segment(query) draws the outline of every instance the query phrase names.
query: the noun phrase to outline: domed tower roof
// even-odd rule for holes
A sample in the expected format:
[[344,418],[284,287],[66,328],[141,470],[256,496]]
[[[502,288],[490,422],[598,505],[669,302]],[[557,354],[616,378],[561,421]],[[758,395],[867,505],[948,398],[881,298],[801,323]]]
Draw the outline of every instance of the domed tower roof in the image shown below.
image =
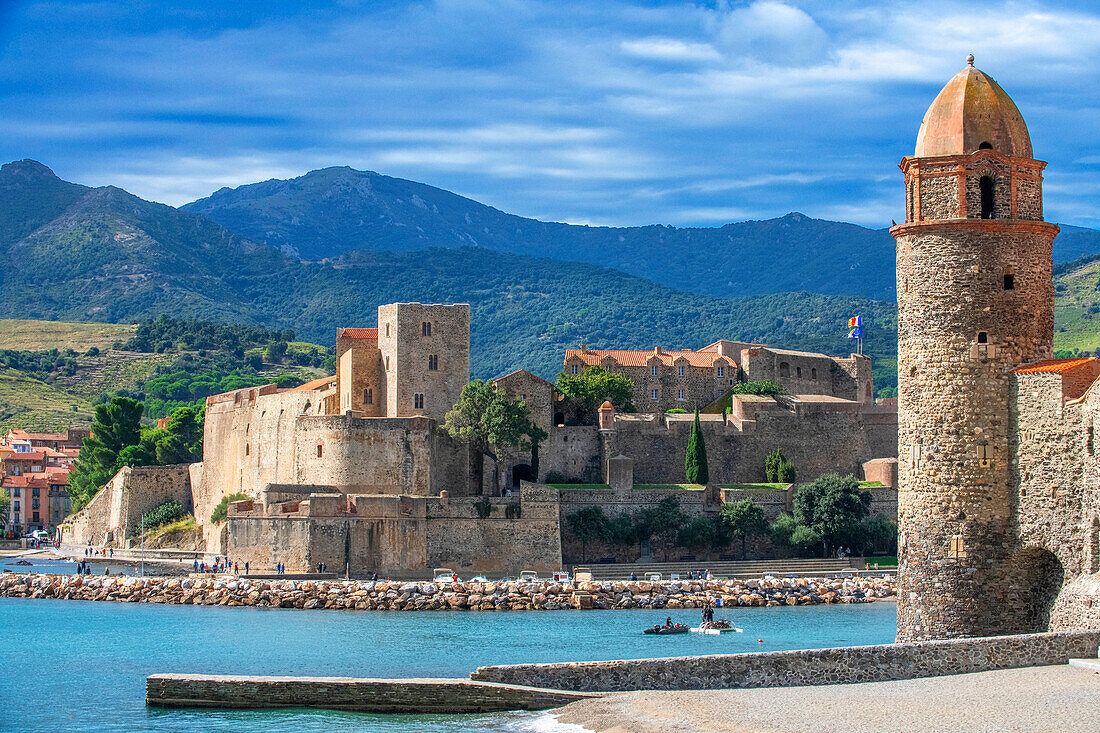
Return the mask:
[[948,82],[927,110],[917,137],[915,156],[928,157],[970,154],[981,148],[991,148],[1008,156],[1033,158],[1030,137],[1025,123],[1016,105],[995,80],[973,66],[973,55],[967,57],[968,65]]

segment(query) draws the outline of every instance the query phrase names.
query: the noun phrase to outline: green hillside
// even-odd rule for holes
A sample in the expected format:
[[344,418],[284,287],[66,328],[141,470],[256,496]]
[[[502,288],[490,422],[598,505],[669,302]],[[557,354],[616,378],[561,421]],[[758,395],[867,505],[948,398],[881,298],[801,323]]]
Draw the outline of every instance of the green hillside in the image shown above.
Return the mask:
[[63,430],[70,427],[90,425],[92,406],[90,401],[75,396],[17,370],[4,368],[0,372],[0,433],[5,433],[12,428],[21,428],[39,431]]
[[1055,349],[1064,352],[1097,351],[1100,347],[1100,261],[1085,261],[1081,264],[1068,266],[1065,271],[1056,275]]

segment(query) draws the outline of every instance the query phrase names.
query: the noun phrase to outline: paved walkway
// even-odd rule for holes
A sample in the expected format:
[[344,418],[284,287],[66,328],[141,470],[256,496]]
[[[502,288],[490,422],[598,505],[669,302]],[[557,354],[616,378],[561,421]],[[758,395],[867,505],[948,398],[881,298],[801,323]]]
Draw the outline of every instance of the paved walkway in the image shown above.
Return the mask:
[[733,733],[792,732],[823,733],[938,733],[945,731],[1002,733],[1026,731],[1097,731],[1100,719],[1100,673],[1060,665],[901,681],[810,687],[704,691],[619,693],[600,699],[582,701],[565,706],[560,720],[603,733],[666,733],[723,731]]

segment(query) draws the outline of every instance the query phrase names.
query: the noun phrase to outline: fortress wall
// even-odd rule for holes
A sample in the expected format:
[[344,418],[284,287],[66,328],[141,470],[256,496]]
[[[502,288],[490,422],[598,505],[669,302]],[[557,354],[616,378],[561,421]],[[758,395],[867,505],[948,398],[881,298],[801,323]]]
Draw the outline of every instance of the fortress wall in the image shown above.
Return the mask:
[[109,544],[114,547],[125,547],[127,536],[140,532],[141,515],[171,499],[180,502],[186,512],[193,511],[191,486],[187,464],[167,466],[124,467],[99,491],[89,504],[66,522],[67,528],[64,532],[64,542],[83,545],[90,542],[94,545]]
[[540,447],[540,472],[542,479],[551,471],[588,482],[598,483],[603,481],[601,463],[601,446],[598,428],[594,426],[566,426],[554,429],[548,438]]
[[301,416],[295,422],[293,455],[295,464],[294,480],[284,483],[303,483],[333,485],[346,493],[385,493],[428,494],[430,486],[431,444],[431,421],[425,418],[390,418],[364,419],[345,416]]
[[[860,476],[862,463],[873,458],[896,457],[896,445],[889,442],[890,424],[876,425],[875,438],[871,440],[861,413],[827,409],[807,404],[800,407],[798,414],[770,410],[757,412],[755,422],[744,432],[718,422],[702,422],[712,483],[723,484],[761,482],[765,480],[763,464],[767,454],[778,448],[795,464],[798,480],[808,480],[829,472]],[[609,440],[611,453],[621,453],[634,459],[634,483],[679,483],[683,481],[684,458],[691,421],[670,421],[667,429],[649,429],[636,427],[637,423],[620,420]]]
[[431,496],[438,496],[439,492],[445,490],[455,497],[468,495],[472,493],[470,475],[471,456],[468,444],[453,439],[443,430],[437,427],[431,432],[430,473],[430,486],[427,493]]
[[[559,491],[523,481],[520,499],[499,497],[488,498],[493,510],[486,519],[479,518],[473,499],[448,500],[428,499],[427,504],[427,567],[449,567],[463,574],[473,572],[497,575],[517,575],[524,570],[533,570],[544,573],[560,570],[562,566],[562,555],[559,519]],[[519,505],[520,516],[510,519],[506,513],[508,505]]]
[[256,390],[243,390],[208,400],[204,431],[204,460],[200,483],[193,487],[195,517],[201,524],[206,525],[213,510],[223,497],[235,493],[244,493],[258,499],[263,486],[270,483],[287,484],[296,482],[294,459],[294,423],[298,416],[317,409],[318,394],[312,391],[291,391],[258,395],[251,400],[244,396],[237,405],[232,397],[237,394],[248,394]]
[[1010,421],[1017,423],[1009,434],[1016,444],[1009,447],[1013,457],[1010,481],[1019,486],[1018,505],[1019,537],[1022,548],[1037,547],[1054,552],[1068,574],[1080,573],[1084,541],[1081,511],[1083,497],[1083,458],[1085,453],[1084,406],[1066,405],[1063,400],[1062,379],[1057,373],[1015,374],[1014,400],[1010,404]]
[[252,516],[231,517],[228,521],[226,554],[242,568],[248,561],[250,572],[274,572],[276,562],[285,563],[289,572],[305,572],[309,567],[310,523],[306,517],[289,516],[267,517],[258,515]]

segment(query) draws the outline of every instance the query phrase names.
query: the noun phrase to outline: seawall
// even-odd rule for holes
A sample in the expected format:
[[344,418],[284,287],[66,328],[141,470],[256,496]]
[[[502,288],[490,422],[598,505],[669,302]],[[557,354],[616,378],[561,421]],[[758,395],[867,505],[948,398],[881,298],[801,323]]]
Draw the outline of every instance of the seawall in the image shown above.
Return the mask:
[[158,707],[183,708],[257,709],[287,707],[305,707],[373,713],[431,714],[483,713],[516,710],[545,710],[597,695],[455,679],[364,679],[337,677],[296,677],[213,675],[157,674],[146,679],[146,705]]
[[470,676],[476,680],[589,692],[779,687],[889,681],[1023,667],[1066,664],[1070,658],[1095,658],[1100,644],[1100,631],[1076,631],[1008,636],[986,637],[823,649],[620,661],[509,665],[482,667]]
[[367,581],[267,580],[223,576],[214,578],[146,577],[5,574],[0,577],[0,597],[45,598],[76,600],[140,602],[175,604],[373,610],[524,610],[599,609],[691,609],[720,600],[722,606],[786,606],[868,602],[894,595],[895,580],[889,576],[829,579],[780,578],[650,582],[646,581],[561,583],[549,581],[527,582],[476,582],[454,583]]

